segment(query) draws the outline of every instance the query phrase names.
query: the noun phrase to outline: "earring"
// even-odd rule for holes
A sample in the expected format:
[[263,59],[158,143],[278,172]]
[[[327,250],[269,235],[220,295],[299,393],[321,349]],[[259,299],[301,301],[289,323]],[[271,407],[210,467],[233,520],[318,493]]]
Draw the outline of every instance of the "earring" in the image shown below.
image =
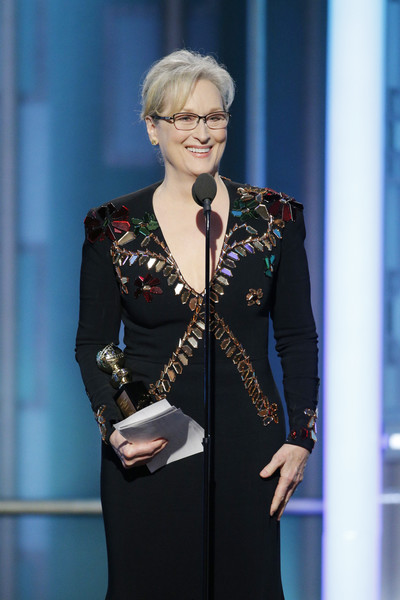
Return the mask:
[[155,139],[151,139],[151,143],[153,146],[157,146],[158,144],[158,143]]

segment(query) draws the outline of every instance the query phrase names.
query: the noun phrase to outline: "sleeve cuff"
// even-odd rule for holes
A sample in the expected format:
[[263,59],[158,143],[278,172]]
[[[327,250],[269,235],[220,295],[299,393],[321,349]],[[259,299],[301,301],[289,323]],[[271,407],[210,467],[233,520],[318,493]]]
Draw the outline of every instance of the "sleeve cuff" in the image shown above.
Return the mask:
[[105,404],[103,404],[98,407],[97,411],[94,411],[94,416],[97,423],[100,431],[101,437],[104,443],[109,444],[109,439],[114,430],[116,429],[112,426],[122,418],[117,408],[113,410]]
[[318,410],[306,409],[302,412],[307,418],[305,422],[299,427],[292,427],[285,443],[287,443],[304,447],[311,452],[317,440],[317,430],[316,423],[318,415]]

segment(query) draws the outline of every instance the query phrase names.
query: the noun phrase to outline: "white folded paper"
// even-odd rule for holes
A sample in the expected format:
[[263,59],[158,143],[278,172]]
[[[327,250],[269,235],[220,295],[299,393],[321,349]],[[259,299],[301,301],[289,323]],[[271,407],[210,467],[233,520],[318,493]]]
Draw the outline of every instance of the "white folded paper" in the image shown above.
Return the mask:
[[198,423],[165,400],[161,400],[142,409],[113,426],[130,442],[149,441],[159,438],[164,438],[168,440],[167,446],[146,464],[151,473],[167,464],[203,451],[203,444],[204,430]]

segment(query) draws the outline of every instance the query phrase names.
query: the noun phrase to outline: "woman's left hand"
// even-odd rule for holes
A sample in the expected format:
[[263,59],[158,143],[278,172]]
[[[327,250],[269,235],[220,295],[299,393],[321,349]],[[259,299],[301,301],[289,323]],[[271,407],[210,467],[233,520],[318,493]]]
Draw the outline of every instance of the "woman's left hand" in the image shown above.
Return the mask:
[[270,510],[270,516],[276,514],[279,521],[289,500],[298,485],[302,481],[304,471],[310,452],[302,447],[290,444],[284,444],[273,456],[270,462],[264,467],[260,473],[261,478],[267,478],[273,475],[277,469],[280,469],[280,477],[272,502]]

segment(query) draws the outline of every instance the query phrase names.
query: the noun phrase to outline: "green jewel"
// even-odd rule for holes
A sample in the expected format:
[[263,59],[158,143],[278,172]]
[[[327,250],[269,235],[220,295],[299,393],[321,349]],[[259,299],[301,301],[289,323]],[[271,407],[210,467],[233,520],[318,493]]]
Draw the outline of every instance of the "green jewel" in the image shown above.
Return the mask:
[[243,199],[239,198],[234,201],[233,206],[232,212],[233,216],[241,219],[245,223],[253,219],[257,219],[259,218],[254,209],[258,206],[257,200],[253,198],[254,199],[244,201]]
[[141,234],[147,237],[152,231],[157,230],[159,226],[155,216],[156,215],[145,212],[143,219],[135,218],[130,218],[133,226],[133,230],[136,235]]

